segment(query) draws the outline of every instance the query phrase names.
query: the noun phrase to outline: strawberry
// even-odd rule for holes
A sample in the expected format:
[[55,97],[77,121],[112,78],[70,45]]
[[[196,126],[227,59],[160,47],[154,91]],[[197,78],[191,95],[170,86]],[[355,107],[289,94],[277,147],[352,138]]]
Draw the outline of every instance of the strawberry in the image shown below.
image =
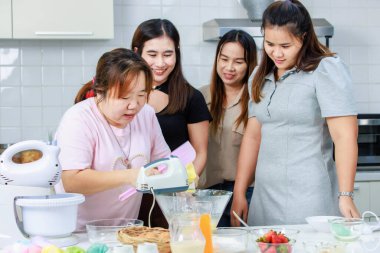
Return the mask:
[[280,243],[288,243],[289,241],[289,240],[284,234],[280,233],[277,235],[278,239],[282,242]]
[[269,243],[273,242],[272,241],[272,237],[276,235],[276,232],[272,230],[271,230],[268,232],[263,236],[267,239],[265,241]]
[[282,243],[282,239],[280,238],[278,234],[274,234],[273,236],[272,234],[272,238],[271,243],[276,243],[274,244]]

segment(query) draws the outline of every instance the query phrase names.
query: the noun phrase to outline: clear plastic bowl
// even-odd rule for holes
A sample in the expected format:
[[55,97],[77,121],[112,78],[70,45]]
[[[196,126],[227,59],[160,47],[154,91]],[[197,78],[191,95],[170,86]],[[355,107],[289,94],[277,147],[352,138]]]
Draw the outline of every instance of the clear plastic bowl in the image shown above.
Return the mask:
[[143,220],[133,219],[117,218],[115,219],[105,219],[95,220],[91,221],[86,224],[86,228],[89,241],[92,243],[117,244],[119,244],[117,237],[118,231],[123,228],[133,226],[143,226]]
[[352,241],[356,240],[362,235],[362,231],[364,226],[364,222],[362,219],[356,218],[339,218],[331,220],[330,221],[330,229],[332,233],[338,240],[345,241]]

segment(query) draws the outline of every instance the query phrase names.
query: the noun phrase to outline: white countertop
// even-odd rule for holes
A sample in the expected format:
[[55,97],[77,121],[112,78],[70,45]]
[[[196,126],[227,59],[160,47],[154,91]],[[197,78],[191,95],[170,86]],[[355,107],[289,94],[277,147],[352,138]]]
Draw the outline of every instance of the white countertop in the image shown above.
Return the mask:
[[[311,226],[307,224],[301,225],[276,226],[274,227],[278,227],[295,228],[300,230],[300,233],[297,238],[295,244],[293,253],[323,253],[327,252],[332,253],[380,253],[380,232],[376,232],[370,235],[364,235],[358,240],[354,242],[346,243],[341,243],[336,240],[331,233],[321,233],[314,230]],[[304,245],[311,245],[316,244],[321,242],[328,243],[326,242],[336,243],[340,243],[345,249],[345,251],[325,251],[321,252],[311,251],[307,251]],[[75,234],[79,239],[79,244],[75,245],[87,249],[91,244],[87,240],[86,234]],[[251,245],[249,252],[253,253],[257,252],[257,249],[252,248],[252,240]],[[5,253],[4,251],[0,249],[0,253]]]
[[[305,247],[304,245],[310,245],[323,242],[330,242],[334,244],[338,244],[345,248],[345,251],[331,251],[331,253],[380,253],[380,232],[376,232],[370,235],[362,235],[358,241],[347,243],[340,242],[334,238],[334,236],[330,233],[322,233],[315,231],[310,225],[306,224],[304,225],[300,225],[284,226],[290,228],[296,228],[301,231],[297,239],[293,253],[309,253]],[[328,252],[330,251],[323,251],[323,253]],[[318,253],[310,251],[310,253]]]
[[[325,243],[330,242],[334,244],[339,244],[343,248],[345,248],[345,251],[332,251],[328,253],[380,253],[380,232],[376,232],[370,235],[362,235],[358,241],[348,243],[344,243],[337,241],[331,233],[321,233],[314,230],[311,226],[307,224],[301,225],[273,226],[278,227],[295,228],[300,230],[300,233],[297,238],[294,249],[293,253],[324,253],[328,251],[320,252],[316,252],[310,251],[308,252],[304,245],[308,245],[308,246],[324,242]],[[86,239],[85,235],[80,235],[81,242],[77,246],[85,248],[89,248],[90,244]],[[259,252],[252,245],[252,241],[249,252],[252,253]]]

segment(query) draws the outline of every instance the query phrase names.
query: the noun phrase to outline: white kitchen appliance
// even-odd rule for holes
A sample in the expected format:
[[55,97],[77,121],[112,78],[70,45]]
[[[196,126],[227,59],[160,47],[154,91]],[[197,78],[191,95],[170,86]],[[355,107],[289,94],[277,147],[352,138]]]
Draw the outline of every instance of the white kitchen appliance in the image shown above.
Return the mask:
[[52,243],[58,246],[67,246],[76,243],[77,239],[71,234],[75,229],[77,214],[77,206],[84,201],[84,196],[80,194],[54,194],[53,186],[58,183],[61,177],[61,168],[58,160],[59,148],[55,146],[48,145],[42,141],[30,140],[16,143],[5,150],[0,157],[0,247],[4,246],[16,241],[34,236],[40,236],[44,237]]
[[[175,156],[170,156],[170,157],[157,160],[147,164],[141,168],[140,172],[138,176],[136,186],[136,190],[140,192],[147,193],[151,192],[151,188],[155,193],[170,192],[177,192],[186,191],[189,187],[187,170],[186,169],[179,158]],[[152,168],[156,168],[161,172],[158,174],[150,174]]]

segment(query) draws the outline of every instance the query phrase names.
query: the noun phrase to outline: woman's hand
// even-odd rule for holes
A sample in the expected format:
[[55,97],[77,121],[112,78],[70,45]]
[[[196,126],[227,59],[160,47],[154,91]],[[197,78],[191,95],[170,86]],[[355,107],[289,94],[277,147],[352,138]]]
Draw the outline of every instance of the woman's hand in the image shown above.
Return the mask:
[[233,213],[233,211],[246,222],[247,222],[248,210],[248,204],[245,194],[235,194],[234,192],[231,208],[230,214],[231,218],[231,226],[235,227],[239,227],[240,226],[240,222],[235,216]]
[[340,196],[339,199],[339,205],[340,211],[343,216],[347,218],[360,218],[360,214],[356,207],[352,198],[348,196]]

